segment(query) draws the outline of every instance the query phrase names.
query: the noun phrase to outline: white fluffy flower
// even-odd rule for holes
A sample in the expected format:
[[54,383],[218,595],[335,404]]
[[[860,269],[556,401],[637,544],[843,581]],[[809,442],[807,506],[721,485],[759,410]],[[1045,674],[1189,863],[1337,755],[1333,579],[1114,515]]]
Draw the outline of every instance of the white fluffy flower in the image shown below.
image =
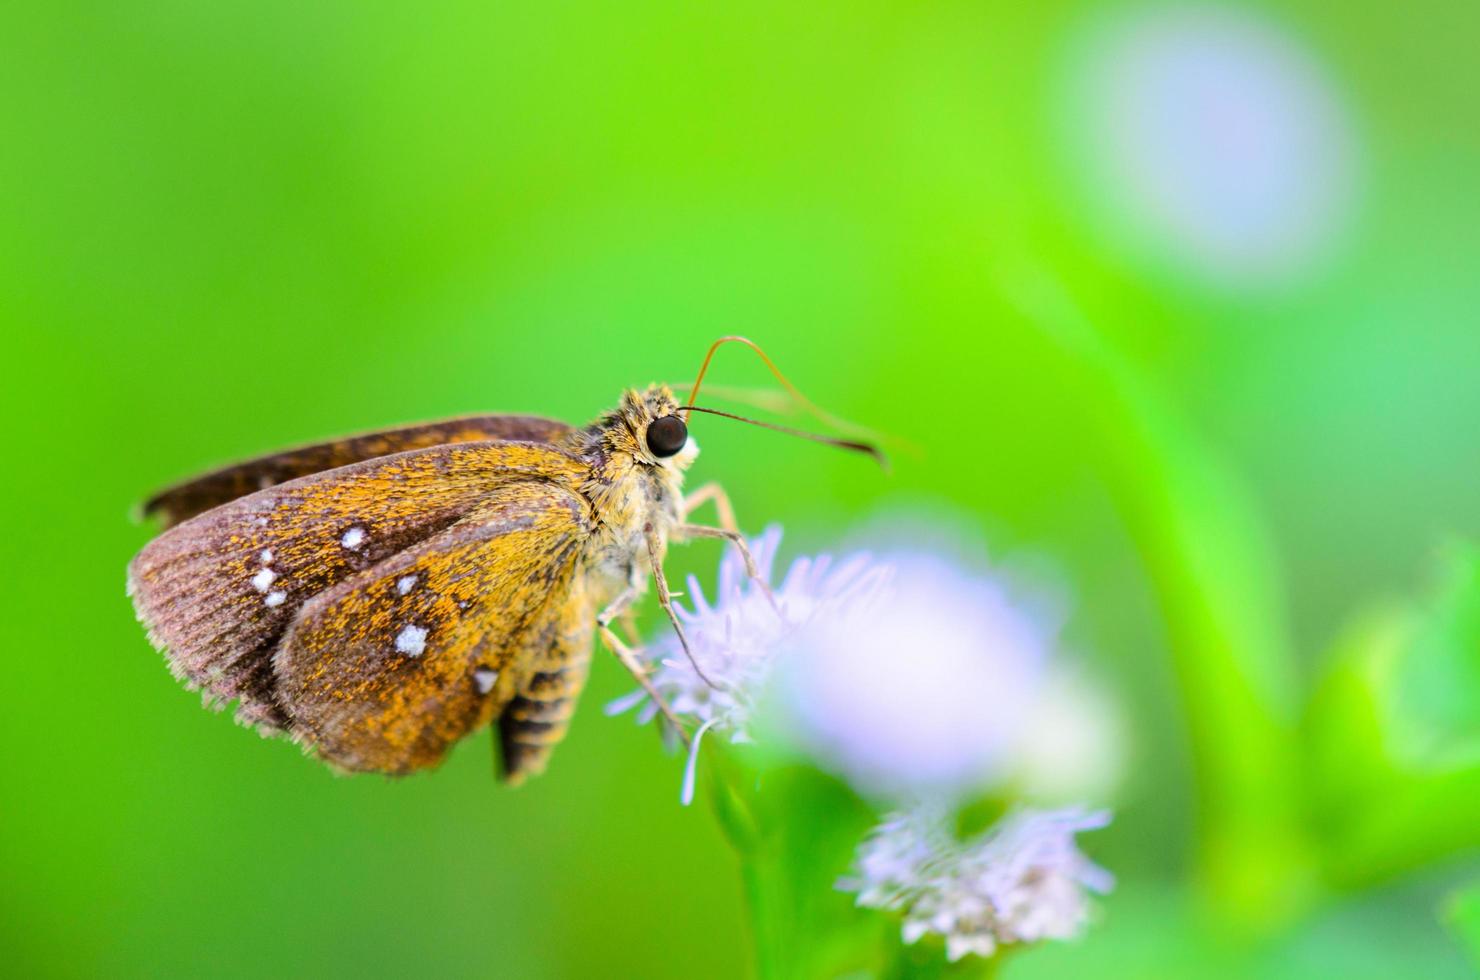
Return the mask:
[[[737,742],[752,740],[756,710],[769,693],[777,710],[765,716],[776,723],[767,729],[867,795],[888,799],[955,798],[1023,776],[1031,759],[1024,742],[1045,736],[1036,724],[1057,624],[1015,600],[1001,581],[926,552],[901,552],[881,561],[861,553],[836,564],[827,556],[797,559],[775,591],[775,607],[746,575],[738,554],[729,551],[721,563],[717,595],[711,604],[694,577],[687,582],[691,606],[675,605],[704,678],[697,673],[671,632],[665,630],[643,655],[654,664],[653,685],[677,713],[699,723],[694,747],[711,728]],[[781,534],[772,527],[751,546],[761,573],[768,581]],[[616,713],[647,701],[638,690],[608,708]],[[695,754],[691,752],[683,796],[690,798]],[[649,721],[657,709],[647,702],[638,718]]]
[[1107,826],[1109,813],[1070,809],[1051,811],[1018,810],[973,839],[964,841],[955,838],[944,809],[925,807],[892,815],[859,847],[855,877],[839,883],[841,888],[858,893],[857,905],[901,911],[904,915],[903,938],[909,944],[932,932],[944,938],[949,959],[955,961],[969,953],[990,957],[1001,944],[1072,938],[1080,933],[1090,914],[1088,891],[1104,893],[1114,885],[1111,875],[1085,858],[1076,845],[1074,834]]
[[[721,563],[715,600],[711,605],[697,579],[690,575],[687,586],[691,609],[675,602],[675,611],[685,627],[691,651],[704,674],[718,683],[712,688],[688,661],[676,637],[668,630],[642,654],[654,667],[652,683],[677,714],[690,716],[699,723],[685,779],[684,798],[687,803],[693,793],[693,765],[703,733],[714,727],[735,742],[751,741],[750,723],[787,638],[818,618],[849,618],[876,599],[887,579],[887,572],[862,554],[836,564],[827,556],[795,560],[781,584],[773,590],[774,608],[758,585],[746,576],[742,558],[731,549]],[[749,544],[762,577],[768,582],[781,537],[781,528],[773,526]],[[608,713],[618,713],[643,703],[639,721],[650,721],[658,710],[640,689],[608,706]]]

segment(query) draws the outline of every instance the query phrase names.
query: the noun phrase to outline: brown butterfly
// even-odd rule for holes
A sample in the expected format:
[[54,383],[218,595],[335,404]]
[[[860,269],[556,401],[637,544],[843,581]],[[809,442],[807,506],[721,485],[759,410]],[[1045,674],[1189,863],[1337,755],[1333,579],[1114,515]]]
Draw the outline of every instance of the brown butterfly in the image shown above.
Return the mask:
[[[284,733],[340,770],[402,774],[437,765],[456,740],[496,719],[503,778],[514,781],[541,771],[566,728],[587,675],[594,632],[653,693],[637,660],[608,627],[644,593],[648,579],[687,649],[661,568],[668,541],[699,536],[726,538],[739,549],[753,578],[757,573],[723,490],[712,483],[684,498],[682,476],[698,453],[685,421],[693,411],[751,421],[692,404],[716,348],[732,340],[750,345],[791,392],[801,397],[758,347],[743,338],[726,337],[711,346],[685,406],[662,384],[624,394],[618,407],[584,428],[530,416],[481,416],[399,428],[293,450],[226,468],[162,492],[144,506],[167,526],[130,564],[128,586],[139,618],[177,676],[215,708],[235,700],[237,719],[269,734]],[[713,500],[721,527],[688,523],[694,508]],[[882,457],[872,446],[757,424]]]

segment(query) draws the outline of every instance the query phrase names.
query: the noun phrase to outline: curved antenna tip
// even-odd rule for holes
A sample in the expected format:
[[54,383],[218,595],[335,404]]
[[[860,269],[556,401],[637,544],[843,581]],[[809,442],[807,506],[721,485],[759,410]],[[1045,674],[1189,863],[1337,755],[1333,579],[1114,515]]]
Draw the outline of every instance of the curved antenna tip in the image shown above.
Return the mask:
[[870,456],[886,474],[891,472],[891,466],[888,458],[879,447],[871,443],[836,438],[750,418],[716,409],[691,405],[686,405],[679,410],[686,412],[697,412],[731,419],[797,437]]

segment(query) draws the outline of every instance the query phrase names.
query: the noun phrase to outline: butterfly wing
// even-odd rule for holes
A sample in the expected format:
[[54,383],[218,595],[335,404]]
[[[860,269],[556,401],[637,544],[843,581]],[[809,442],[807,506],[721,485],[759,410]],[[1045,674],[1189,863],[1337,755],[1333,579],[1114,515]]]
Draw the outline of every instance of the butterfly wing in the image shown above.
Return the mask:
[[203,689],[208,705],[239,700],[238,720],[272,731],[290,723],[277,696],[271,663],[273,651],[301,609],[314,597],[459,522],[502,486],[536,479],[573,487],[589,473],[583,462],[545,443],[488,442],[446,445],[373,459],[298,479],[242,497],[167,530],[144,548],[129,567],[129,590],[153,643],[165,652],[172,670],[193,689]]
[[163,491],[146,502],[143,508],[147,516],[160,516],[167,528],[250,493],[304,476],[395,453],[441,445],[496,440],[555,442],[571,429],[565,423],[532,416],[510,415],[483,415],[415,425],[364,434],[295,449],[223,468]]
[[278,694],[290,718],[292,735],[331,763],[348,770],[401,774],[436,765],[453,743],[493,718],[525,687],[552,647],[559,646],[570,619],[589,621],[595,610],[579,611],[578,559],[593,528],[589,504],[574,491],[547,483],[527,482],[501,487],[455,525],[316,596],[305,605],[273,658]]

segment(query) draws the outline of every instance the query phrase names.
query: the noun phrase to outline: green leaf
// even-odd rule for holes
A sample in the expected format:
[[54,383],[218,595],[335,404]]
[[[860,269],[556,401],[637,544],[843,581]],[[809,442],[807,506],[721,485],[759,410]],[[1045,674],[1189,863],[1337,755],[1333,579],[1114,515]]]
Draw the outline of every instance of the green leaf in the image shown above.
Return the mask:
[[1452,763],[1469,764],[1480,758],[1480,553],[1470,546],[1454,545],[1447,556],[1440,594],[1424,615],[1395,674],[1396,702],[1393,708],[1394,750],[1411,763],[1435,767]]
[[736,746],[706,746],[711,801],[740,859],[755,941],[757,975],[763,980],[793,980],[821,976],[840,976],[856,970],[877,976],[885,929],[899,930],[894,918],[855,907],[852,896],[837,889],[837,884],[850,868],[857,847],[876,821],[874,813],[843,783],[808,766],[755,766],[759,758]]
[[1475,883],[1451,896],[1444,911],[1444,918],[1476,968],[1480,970],[1480,883]]
[[1436,595],[1424,603],[1391,604],[1371,609],[1352,624],[1332,650],[1309,708],[1306,722],[1309,808],[1323,847],[1327,877],[1340,885],[1355,885],[1392,876],[1480,844],[1480,553],[1468,546],[1454,546],[1446,554]]

